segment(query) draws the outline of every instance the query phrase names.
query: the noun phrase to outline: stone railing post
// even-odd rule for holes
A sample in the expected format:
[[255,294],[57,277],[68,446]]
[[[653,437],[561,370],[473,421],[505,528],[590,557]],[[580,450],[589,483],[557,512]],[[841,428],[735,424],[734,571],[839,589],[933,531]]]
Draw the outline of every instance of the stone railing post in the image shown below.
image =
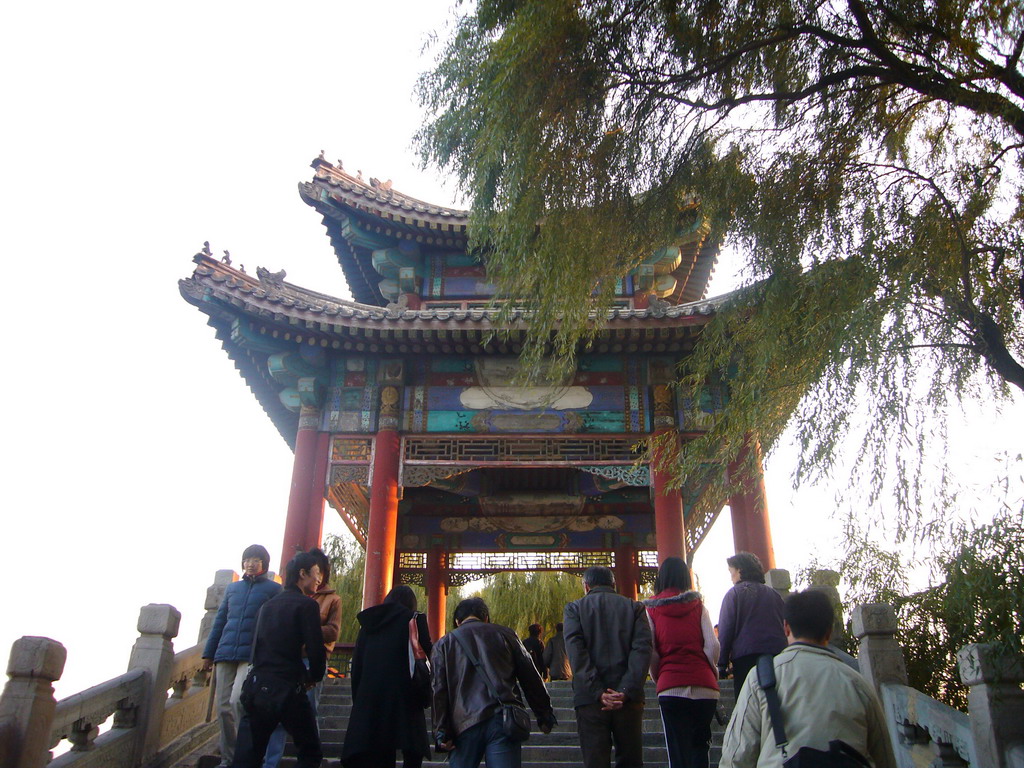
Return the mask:
[[895,683],[907,686],[908,680],[903,652],[896,640],[897,622],[894,609],[888,603],[857,605],[852,611],[852,629],[859,642],[858,662],[860,671],[880,695],[882,683]]
[[838,589],[841,578],[839,572],[829,569],[819,569],[812,572],[810,576],[810,589],[823,592],[829,597],[835,611],[835,618],[832,636],[832,644],[840,643],[846,635],[846,629],[843,614],[842,601]]
[[135,726],[139,729],[139,733],[134,764],[138,765],[156,753],[159,747],[163,713],[166,705],[171,674],[174,661],[173,638],[177,636],[181,615],[173,606],[162,604],[150,604],[141,609],[137,627],[140,635],[132,649],[127,670],[143,669],[147,674],[147,695],[135,718]]
[[776,590],[784,600],[790,593],[792,586],[792,582],[789,570],[778,568],[769,569],[765,574],[765,583],[770,587]]
[[50,760],[50,736],[56,705],[52,683],[61,678],[68,653],[62,644],[49,638],[37,637],[23,637],[13,642],[7,668],[8,681],[0,698],[0,767],[5,768],[43,768]]
[[1015,768],[1020,765],[1019,758],[1024,751],[1024,692],[1020,687],[1024,680],[1024,665],[1021,658],[1000,654],[997,647],[992,644],[973,644],[963,647],[958,654],[960,680],[969,687],[969,716],[976,757],[979,765],[995,768]]
[[228,586],[237,579],[237,574],[231,569],[216,570],[214,582],[207,590],[204,607],[206,612],[201,622],[197,643],[201,645],[205,643],[209,635],[219,607]]

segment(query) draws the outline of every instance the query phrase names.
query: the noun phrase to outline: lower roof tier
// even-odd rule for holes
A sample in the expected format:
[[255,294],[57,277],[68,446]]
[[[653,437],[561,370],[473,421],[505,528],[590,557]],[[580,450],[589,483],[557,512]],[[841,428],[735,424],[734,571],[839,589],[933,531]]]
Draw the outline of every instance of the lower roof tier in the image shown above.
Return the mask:
[[688,352],[724,297],[674,307],[659,301],[646,308],[615,308],[594,319],[602,328],[570,379],[532,388],[516,387],[515,362],[529,315],[518,311],[502,326],[497,309],[410,309],[400,306],[376,307],[326,296],[285,282],[282,274],[260,269],[257,279],[201,253],[192,276],[178,284],[184,298],[205,313],[221,344],[285,440],[293,446],[301,406],[322,409],[321,429],[334,432],[367,432],[376,429],[382,387],[396,387],[404,430],[434,432],[647,432],[657,427],[651,386],[670,383],[674,364]]

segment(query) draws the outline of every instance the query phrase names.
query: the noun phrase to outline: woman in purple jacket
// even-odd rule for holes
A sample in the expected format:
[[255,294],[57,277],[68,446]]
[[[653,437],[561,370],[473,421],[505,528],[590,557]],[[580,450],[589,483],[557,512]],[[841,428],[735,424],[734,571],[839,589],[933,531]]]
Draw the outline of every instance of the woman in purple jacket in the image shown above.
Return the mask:
[[734,586],[725,595],[719,617],[719,640],[722,648],[719,663],[720,676],[725,677],[728,665],[732,661],[734,690],[737,696],[749,671],[756,666],[758,656],[766,654],[774,655],[786,648],[787,640],[783,627],[784,602],[778,592],[765,584],[763,567],[758,557],[750,552],[740,552],[726,559]]

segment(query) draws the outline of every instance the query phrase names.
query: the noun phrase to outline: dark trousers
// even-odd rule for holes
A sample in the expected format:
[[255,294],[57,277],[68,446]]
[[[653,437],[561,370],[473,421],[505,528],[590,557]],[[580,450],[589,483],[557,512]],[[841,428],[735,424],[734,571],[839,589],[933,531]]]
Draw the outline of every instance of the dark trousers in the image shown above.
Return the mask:
[[643,764],[643,743],[642,736],[643,702],[627,702],[620,710],[603,711],[601,703],[579,706],[575,708],[578,732],[583,758],[584,768],[611,768],[611,751],[614,743],[616,768],[641,768]]
[[732,659],[733,671],[733,685],[736,698],[738,700],[740,690],[749,672],[756,667],[757,660],[761,654],[752,654]]
[[670,768],[709,768],[709,752],[712,735],[711,724],[717,705],[717,699],[695,699],[673,696],[662,696],[658,699],[662,717]]
[[261,768],[269,739],[276,727],[281,724],[292,738],[297,750],[296,768],[320,768],[323,757],[319,733],[313,708],[305,693],[296,692],[289,696],[279,713],[271,713],[258,708],[246,710],[240,722],[233,764],[233,768]]

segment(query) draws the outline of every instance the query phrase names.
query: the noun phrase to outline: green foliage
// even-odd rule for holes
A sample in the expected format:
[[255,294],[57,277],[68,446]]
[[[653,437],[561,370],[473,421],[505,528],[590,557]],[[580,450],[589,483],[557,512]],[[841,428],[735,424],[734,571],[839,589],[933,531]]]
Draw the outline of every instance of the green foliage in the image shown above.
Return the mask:
[[569,574],[554,572],[542,572],[530,573],[508,572],[489,577],[479,593],[488,605],[492,621],[513,628],[520,637],[526,637],[529,624],[538,623],[544,627],[544,638],[554,635],[556,624],[562,620],[565,605],[583,596],[583,588],[580,578]]
[[[853,0],[841,4],[780,0],[666,2],[649,0],[480,0],[459,22],[420,84],[420,99],[433,117],[417,137],[425,160],[455,173],[473,205],[472,239],[503,294],[533,311],[523,358],[532,371],[546,354],[567,366],[593,336],[595,311],[608,306],[611,282],[703,216],[712,225],[712,239],[726,241],[744,255],[746,287],[719,313],[680,374],[691,396],[710,379],[730,378],[727,414],[706,438],[687,444],[678,473],[680,479],[735,458],[747,435],[757,434],[768,449],[799,403],[796,428],[804,449],[797,480],[833,469],[840,436],[855,431],[864,448],[852,478],[895,492],[903,532],[913,527],[923,485],[908,445],[920,447],[952,402],[1024,388],[1022,315],[1024,252],[1024,75],[1021,70],[1024,9],[1017,0]],[[865,424],[855,405],[867,401],[873,406]]]
[[324,540],[323,549],[331,562],[331,572],[330,585],[341,598],[341,618],[339,643],[354,643],[359,629],[359,625],[356,616],[361,609],[362,602],[363,578],[365,567],[365,552],[351,536],[328,535]]
[[889,602],[896,609],[899,627],[897,639],[904,650],[910,685],[965,711],[968,693],[957,672],[957,651],[968,643],[995,643],[1003,654],[1024,655],[1024,507],[1016,509],[1007,506],[988,524],[976,527],[960,524],[953,526],[934,542],[936,552],[932,560],[933,586],[911,594],[908,589],[908,572],[921,564],[865,540],[856,529],[848,531],[851,544],[840,570],[848,579],[847,608],[866,602]]
[[[365,569],[365,552],[351,536],[328,535],[324,541],[323,548],[331,563],[331,575],[330,584],[341,597],[341,624],[339,643],[354,643],[359,632],[359,624],[356,617],[361,609],[364,573]],[[461,598],[460,588],[450,588],[447,599],[447,627],[452,628],[452,615],[454,607]],[[427,601],[423,586],[411,585],[417,599],[419,611],[426,612]],[[439,633],[435,627],[431,627],[430,631],[435,641]]]

